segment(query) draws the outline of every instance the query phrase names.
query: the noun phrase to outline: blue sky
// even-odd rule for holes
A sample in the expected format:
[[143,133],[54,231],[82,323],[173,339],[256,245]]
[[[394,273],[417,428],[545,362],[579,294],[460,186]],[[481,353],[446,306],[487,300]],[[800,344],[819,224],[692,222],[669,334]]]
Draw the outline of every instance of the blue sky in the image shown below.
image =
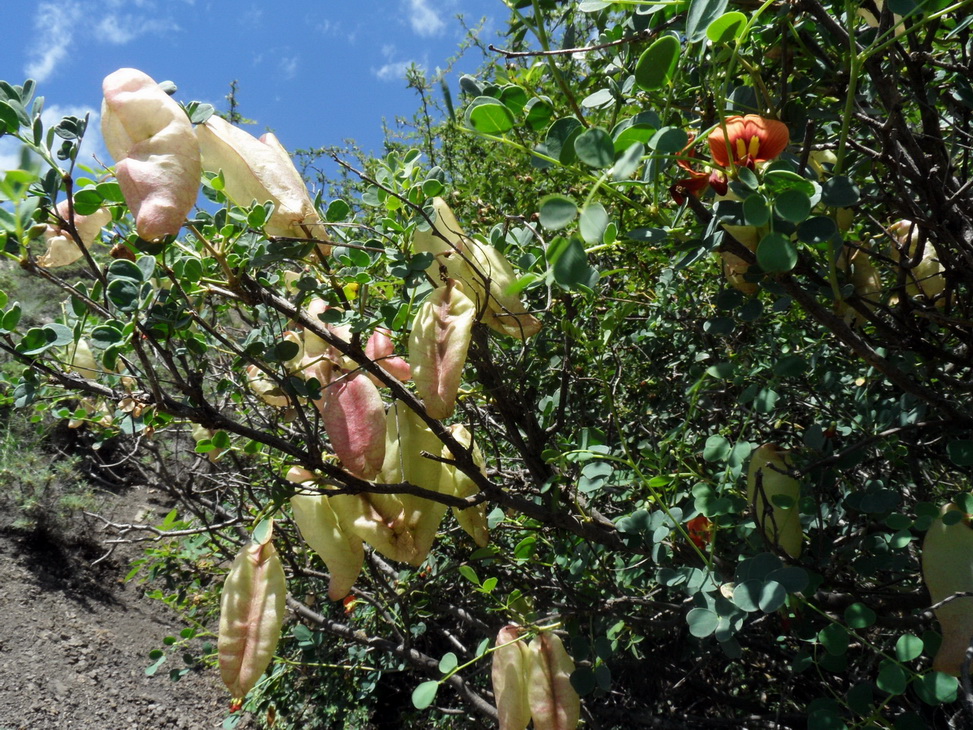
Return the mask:
[[[411,116],[418,107],[417,95],[404,82],[404,68],[412,61],[432,72],[453,57],[465,33],[455,15],[462,14],[471,28],[486,18],[480,37],[485,43],[493,42],[508,13],[502,0],[276,0],[272,2],[249,0],[4,0],[4,43],[0,45],[0,78],[19,85],[28,75],[38,81],[40,94],[47,98],[48,119],[89,112],[97,122],[101,101],[101,79],[119,67],[132,66],[159,80],[172,80],[179,86],[179,101],[201,100],[225,110],[230,81],[238,80],[239,111],[258,123],[246,129],[257,135],[272,128],[288,150],[336,144],[353,137],[366,152],[380,152],[382,118],[391,123],[396,116]],[[478,50],[471,49],[448,78],[455,99],[459,97],[458,75],[475,70],[481,61]],[[0,139],[0,169],[8,169],[15,158],[10,139]],[[110,163],[99,140],[86,141],[87,151]]]

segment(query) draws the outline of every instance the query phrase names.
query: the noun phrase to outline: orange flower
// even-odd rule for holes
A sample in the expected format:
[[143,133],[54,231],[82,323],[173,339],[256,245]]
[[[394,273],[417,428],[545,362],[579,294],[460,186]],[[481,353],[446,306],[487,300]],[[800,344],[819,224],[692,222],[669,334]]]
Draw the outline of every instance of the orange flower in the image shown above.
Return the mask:
[[686,525],[690,540],[699,548],[703,548],[712,541],[713,531],[713,526],[710,520],[703,515],[700,515],[688,521]]
[[[719,165],[725,168],[736,166],[754,168],[755,164],[776,158],[784,151],[789,143],[789,130],[784,123],[764,118],[758,115],[731,116],[725,120],[726,137],[722,128],[715,129],[708,137],[712,158]],[[728,155],[732,153],[732,161]]]
[[680,154],[681,159],[677,159],[677,165],[689,174],[689,178],[678,180],[670,189],[671,196],[678,205],[682,205],[685,201],[687,195],[699,196],[706,188],[712,186],[719,194],[726,194],[727,184],[725,176],[717,171],[710,172],[706,171],[699,171],[693,168],[690,163],[695,157],[695,153],[692,148],[696,137],[692,136]]

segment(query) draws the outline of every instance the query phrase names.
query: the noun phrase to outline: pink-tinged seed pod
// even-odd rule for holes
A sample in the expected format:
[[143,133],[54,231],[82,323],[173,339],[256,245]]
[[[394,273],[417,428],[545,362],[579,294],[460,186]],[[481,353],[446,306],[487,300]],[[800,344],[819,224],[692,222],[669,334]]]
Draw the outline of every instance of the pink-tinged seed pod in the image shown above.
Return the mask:
[[201,173],[199,146],[188,117],[175,101],[169,97],[151,77],[135,69],[123,68],[107,76],[103,83],[102,131],[106,145],[116,164],[116,176],[126,202],[135,216],[138,235],[145,240],[153,241],[178,233],[196,201]]
[[278,643],[285,614],[286,585],[284,571],[279,557],[270,539],[271,531],[267,530],[264,543],[247,543],[236,558],[223,586],[218,643],[219,661],[222,679],[234,698],[242,698],[251,690],[270,663]]
[[[204,170],[215,173],[222,170],[225,182],[225,192],[232,201],[241,206],[249,206],[255,201],[260,204],[270,201],[276,208],[264,227],[269,236],[303,238],[313,237],[326,241],[323,223],[314,207],[304,182],[286,151],[273,134],[268,133],[258,139],[214,115],[197,129]],[[323,242],[318,248],[324,256],[330,253],[330,246]]]
[[364,479],[373,479],[380,471],[384,462],[386,421],[384,405],[377,388],[370,380],[359,373],[339,377],[327,387],[328,395],[321,411],[322,421],[335,453],[349,472]]
[[[973,592],[973,527],[970,516],[956,505],[951,503],[942,507],[940,516],[931,523],[923,542],[921,556],[922,575],[934,604],[944,600],[957,593]],[[959,677],[973,634],[973,597],[960,597],[952,600],[934,611],[942,630],[943,639],[932,665],[932,669]],[[947,526],[942,518],[950,512],[959,512],[961,516],[959,520]]]
[[529,654],[526,642],[520,639],[522,629],[512,623],[500,629],[496,639],[492,663],[492,681],[499,722],[499,730],[524,730],[530,722],[531,710],[528,698],[528,676]]
[[537,636],[529,645],[528,696],[535,730],[574,730],[580,721],[580,698],[570,682],[570,677],[576,666],[566,651],[559,637],[549,631]]
[[[47,268],[52,268],[69,265],[82,257],[82,251],[68,231],[56,225],[48,225],[43,234],[48,246],[47,251],[37,259],[38,265]],[[78,235],[85,246],[90,247],[97,238],[102,228],[111,221],[111,213],[105,208],[100,208],[92,214],[85,216],[75,214],[73,221]],[[57,205],[56,212],[61,219],[68,220],[70,212],[67,199]]]
[[410,364],[404,358],[392,355],[394,351],[389,329],[380,327],[375,329],[366,343],[365,353],[368,358],[375,362],[393,377],[403,382],[409,381],[412,377]]
[[429,416],[439,419],[452,415],[471,338],[472,327],[476,314],[475,305],[464,293],[459,283],[449,278],[446,286],[435,289],[421,305],[414,320],[409,342],[409,360],[416,389],[422,399]]

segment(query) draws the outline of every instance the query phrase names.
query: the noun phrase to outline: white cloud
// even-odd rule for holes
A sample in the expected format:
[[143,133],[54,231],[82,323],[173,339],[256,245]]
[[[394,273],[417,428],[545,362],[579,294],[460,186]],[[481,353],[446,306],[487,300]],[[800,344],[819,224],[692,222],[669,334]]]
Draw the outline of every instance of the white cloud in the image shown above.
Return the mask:
[[164,33],[170,31],[179,30],[179,26],[168,20],[160,20],[130,15],[119,16],[114,14],[110,14],[101,19],[93,28],[96,39],[114,45],[123,45],[143,35]]
[[24,69],[27,76],[41,82],[55,74],[58,66],[69,58],[72,47],[79,40],[89,40],[116,45],[125,45],[146,34],[155,34],[178,30],[178,26],[169,17],[159,17],[156,5],[152,0],[107,0],[107,9],[125,6],[126,14],[106,12],[106,0],[60,0],[60,2],[43,2],[38,5],[34,20],[36,39],[28,55],[28,61]]
[[281,57],[278,62],[278,67],[282,75],[287,79],[291,79],[295,77],[299,64],[299,56],[293,56],[291,57]]
[[[96,109],[86,106],[71,106],[49,105],[40,113],[45,131],[54,126],[66,116],[74,116],[82,119],[89,114],[88,127],[82,144],[81,151],[77,161],[81,164],[97,168],[101,164],[111,164],[111,159],[106,152],[100,130],[100,112]],[[0,173],[20,167],[22,142],[12,137],[6,136],[0,139]],[[59,138],[55,137],[55,151],[60,145]]]
[[445,28],[445,23],[437,11],[430,7],[427,0],[407,0],[407,7],[408,19],[413,31],[420,36],[425,37],[435,36],[441,34]]
[[372,68],[372,73],[379,79],[383,81],[392,81],[404,79],[406,71],[411,64],[418,63],[414,59],[396,60],[397,50],[395,44],[384,44],[381,49],[381,53],[387,62],[376,69]]
[[0,175],[9,170],[20,168],[21,164],[20,142],[12,137],[6,136],[0,139]]
[[384,81],[391,81],[405,78],[405,72],[413,61],[400,61],[385,64],[373,71],[376,77]]
[[41,3],[38,7],[34,22],[37,38],[29,55],[30,60],[25,67],[26,76],[42,82],[51,76],[57,65],[67,57],[73,38],[74,33],[84,13],[81,3],[67,0],[57,3],[47,2]]

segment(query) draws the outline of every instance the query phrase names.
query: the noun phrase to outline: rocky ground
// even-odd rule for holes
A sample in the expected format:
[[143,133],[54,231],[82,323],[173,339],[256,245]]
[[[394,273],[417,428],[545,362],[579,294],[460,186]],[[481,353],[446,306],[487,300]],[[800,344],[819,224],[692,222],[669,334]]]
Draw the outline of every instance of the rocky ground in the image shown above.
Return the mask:
[[[0,526],[0,730],[145,730],[221,728],[228,714],[229,698],[214,668],[191,671],[176,683],[170,680],[167,668],[183,664],[175,655],[153,676],[146,675],[150,651],[161,648],[166,635],[177,636],[184,625],[162,602],[145,597],[143,585],[123,582],[130,558],[139,552],[133,545],[92,566],[105,550],[90,540],[72,541],[53,540],[41,534],[14,530]],[[133,486],[100,505],[114,520],[130,522],[151,512],[163,516],[168,509],[157,492]],[[237,730],[252,727],[246,719]]]

